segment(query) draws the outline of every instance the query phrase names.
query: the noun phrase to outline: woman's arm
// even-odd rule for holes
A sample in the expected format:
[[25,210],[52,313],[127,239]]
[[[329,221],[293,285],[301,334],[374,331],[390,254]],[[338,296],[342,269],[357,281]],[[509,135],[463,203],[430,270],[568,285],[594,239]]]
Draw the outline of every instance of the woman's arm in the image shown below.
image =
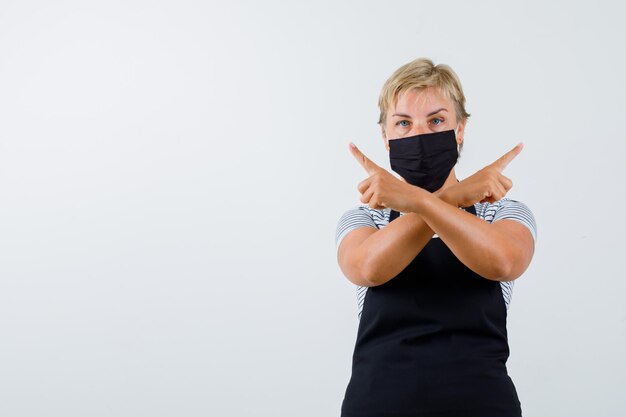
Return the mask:
[[422,218],[416,213],[406,213],[396,219],[380,230],[372,227],[360,227],[348,233],[342,240],[338,249],[338,263],[345,276],[354,284],[369,287],[383,284],[399,274],[420,252],[432,237],[434,232]]
[[[414,196],[411,212],[417,213],[439,236],[461,262],[475,272],[485,278],[498,281],[512,281],[521,275],[527,268],[532,258],[534,250],[534,239],[529,229],[517,221],[505,219],[488,223],[471,214],[454,208],[422,189],[416,188],[411,190]],[[501,199],[512,188],[512,182],[502,175],[503,170],[522,151],[522,143],[518,145],[497,160],[461,182],[445,189],[442,193],[442,197],[458,206],[467,206],[477,201],[492,203]]]
[[485,278],[498,281],[511,281],[520,276],[527,268],[532,258],[534,250],[534,240],[529,230],[523,225],[513,220],[504,219],[492,223],[488,223],[474,215],[458,209],[446,203],[424,190],[416,188],[413,212],[419,215],[439,236],[461,262],[476,273]]
[[[338,250],[338,263],[345,276],[354,284],[369,287],[383,284],[399,274],[417,255],[432,237],[434,232],[419,215],[410,212],[415,200],[414,190],[419,188],[398,179],[384,169],[375,164],[351,143],[349,150],[370,176],[359,184],[358,189],[362,193],[361,202],[369,203],[375,188],[382,189],[402,200],[402,204],[396,205],[394,209],[407,213],[380,229],[372,227],[359,227],[348,233],[341,241]],[[443,194],[438,192],[433,197],[441,197],[451,201],[452,198],[458,199],[456,193]],[[368,204],[373,208],[383,209],[384,206]],[[376,187],[367,186],[371,181],[375,183]]]

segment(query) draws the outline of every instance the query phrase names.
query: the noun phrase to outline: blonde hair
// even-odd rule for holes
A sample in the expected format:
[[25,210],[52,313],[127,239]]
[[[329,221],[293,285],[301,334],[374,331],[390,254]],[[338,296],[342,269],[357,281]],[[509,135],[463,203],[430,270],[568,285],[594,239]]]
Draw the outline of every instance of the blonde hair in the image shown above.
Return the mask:
[[384,126],[388,110],[392,103],[395,104],[400,95],[410,90],[417,89],[424,89],[430,87],[434,87],[439,88],[444,95],[454,103],[457,120],[458,123],[465,121],[470,115],[465,109],[465,97],[458,77],[451,67],[445,64],[434,65],[433,61],[427,58],[418,58],[398,68],[384,84],[379,97],[379,102],[380,114],[378,124]]

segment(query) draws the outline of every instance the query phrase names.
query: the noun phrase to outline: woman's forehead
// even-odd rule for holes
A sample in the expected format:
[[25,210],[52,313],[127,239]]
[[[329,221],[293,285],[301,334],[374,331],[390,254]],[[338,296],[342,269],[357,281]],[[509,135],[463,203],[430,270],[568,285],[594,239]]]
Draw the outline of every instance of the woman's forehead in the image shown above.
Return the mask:
[[441,108],[445,108],[449,111],[453,103],[438,87],[429,87],[422,89],[412,89],[398,95],[397,99],[393,105],[393,113],[401,112],[404,113],[410,112],[415,113],[425,112],[430,113],[434,107]]

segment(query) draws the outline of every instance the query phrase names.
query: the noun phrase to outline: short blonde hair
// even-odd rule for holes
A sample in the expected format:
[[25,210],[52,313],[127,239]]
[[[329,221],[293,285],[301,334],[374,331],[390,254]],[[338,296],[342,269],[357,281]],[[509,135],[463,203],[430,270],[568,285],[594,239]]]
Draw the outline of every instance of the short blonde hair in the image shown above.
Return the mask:
[[407,91],[415,89],[424,89],[430,87],[434,87],[439,88],[444,95],[454,103],[457,120],[459,123],[465,121],[470,115],[465,109],[465,98],[459,78],[453,70],[447,64],[442,64],[434,65],[433,61],[427,58],[418,58],[408,63],[397,69],[385,83],[380,93],[379,102],[380,114],[378,123],[383,126],[386,120],[388,110],[392,103],[396,103],[399,96]]

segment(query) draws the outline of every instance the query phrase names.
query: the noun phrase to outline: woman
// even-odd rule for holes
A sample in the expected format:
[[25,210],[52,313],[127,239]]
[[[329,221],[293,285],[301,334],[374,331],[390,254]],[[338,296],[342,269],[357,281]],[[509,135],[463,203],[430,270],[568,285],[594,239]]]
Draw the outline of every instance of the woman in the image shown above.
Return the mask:
[[402,180],[372,162],[351,143],[350,150],[369,175],[358,186],[363,206],[347,211],[340,219],[337,229],[338,262],[345,276],[357,286],[360,322],[353,357],[352,375],[342,404],[342,417],[424,416],[463,416],[498,417],[521,416],[521,406],[513,383],[507,373],[506,362],[509,355],[506,327],[506,316],[514,280],[526,270],[533,256],[536,228],[532,213],[523,203],[503,198],[513,185],[502,173],[505,167],[522,149],[521,143],[499,159],[463,181],[458,181],[454,169],[463,142],[467,117],[464,95],[457,75],[446,65],[434,65],[429,59],[418,59],[398,69],[384,85],[379,101],[382,136],[390,157],[391,168],[401,176]]

